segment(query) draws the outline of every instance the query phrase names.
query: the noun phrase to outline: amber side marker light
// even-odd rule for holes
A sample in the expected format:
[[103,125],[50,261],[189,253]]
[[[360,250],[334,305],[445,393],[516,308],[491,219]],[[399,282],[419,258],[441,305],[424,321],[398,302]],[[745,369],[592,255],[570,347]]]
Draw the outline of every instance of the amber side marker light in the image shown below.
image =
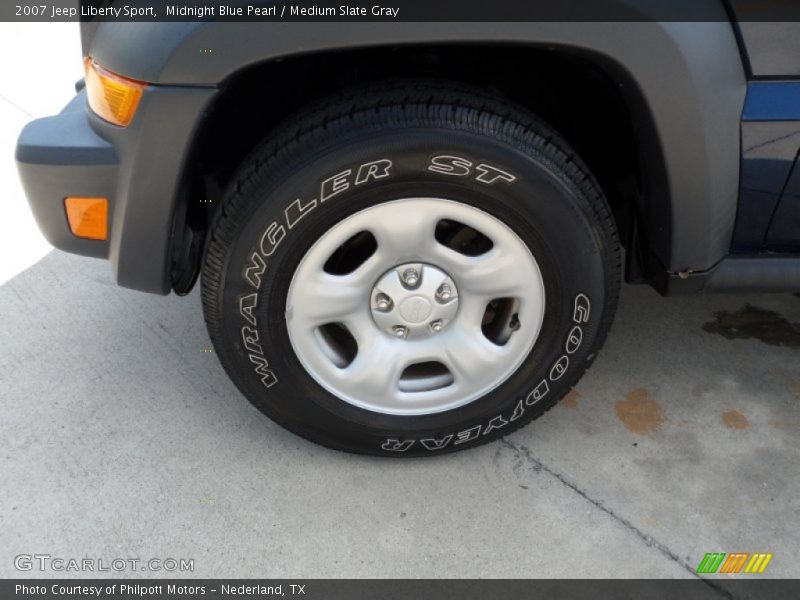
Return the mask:
[[123,127],[127,126],[133,118],[147,84],[143,82],[129,79],[111,72],[99,66],[91,57],[84,58],[85,80],[89,105],[97,115],[113,124]]
[[108,200],[104,198],[72,197],[67,197],[64,202],[68,221],[70,229],[75,236],[82,238],[97,240],[106,240],[108,235]]

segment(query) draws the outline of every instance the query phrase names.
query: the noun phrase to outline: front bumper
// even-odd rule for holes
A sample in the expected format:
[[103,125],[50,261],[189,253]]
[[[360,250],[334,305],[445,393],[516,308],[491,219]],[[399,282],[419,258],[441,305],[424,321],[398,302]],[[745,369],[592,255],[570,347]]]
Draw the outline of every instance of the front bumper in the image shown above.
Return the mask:
[[[184,193],[193,140],[207,108],[217,90],[210,87],[150,86],[145,91],[134,119],[128,127],[120,128],[103,121],[88,108],[85,91],[81,91],[59,115],[36,120],[26,126],[19,137],[16,154],[17,165],[30,206],[44,235],[53,246],[67,252],[108,259],[118,283],[125,287],[160,294],[168,294],[172,287],[170,276],[174,219],[179,202],[192,202]],[[69,228],[64,203],[67,196],[104,197],[108,199],[108,240],[89,240],[75,237]]]
[[86,112],[86,91],[80,93],[56,116],[35,120],[23,129],[17,144],[16,159],[23,186],[36,221],[45,237],[53,246],[64,251],[93,257],[108,258],[109,241],[81,239],[73,235],[68,226],[64,203],[66,196],[104,197],[109,199],[109,222],[113,222],[114,198],[119,164],[114,147],[96,134],[89,125]]

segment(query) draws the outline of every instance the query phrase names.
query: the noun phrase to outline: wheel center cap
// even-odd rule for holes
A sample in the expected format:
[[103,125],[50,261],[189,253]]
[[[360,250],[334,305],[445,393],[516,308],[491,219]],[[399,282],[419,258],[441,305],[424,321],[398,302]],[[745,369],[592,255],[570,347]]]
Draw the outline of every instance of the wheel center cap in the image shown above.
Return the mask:
[[431,302],[422,296],[411,296],[402,301],[399,312],[402,318],[406,321],[412,324],[417,324],[422,322],[428,318],[432,312],[432,307]]
[[397,266],[383,274],[373,288],[370,299],[372,315],[377,326],[388,334],[401,339],[433,335],[440,332],[456,315],[458,308],[458,294],[453,280],[447,273],[435,266],[421,263],[405,263]]

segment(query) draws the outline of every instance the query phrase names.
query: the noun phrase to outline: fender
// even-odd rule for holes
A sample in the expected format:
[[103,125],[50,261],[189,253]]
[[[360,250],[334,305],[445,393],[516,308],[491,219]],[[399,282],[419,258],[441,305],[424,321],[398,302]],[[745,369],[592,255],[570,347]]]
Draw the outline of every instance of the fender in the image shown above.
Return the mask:
[[[162,86],[215,88],[247,67],[302,53],[315,53],[389,45],[452,43],[521,45],[554,48],[588,55],[608,66],[634,108],[639,146],[653,168],[648,174],[649,187],[639,209],[652,254],[667,272],[706,271],[729,253],[737,207],[740,153],[740,122],[747,89],[746,74],[734,31],[721,0],[679,0],[696,5],[700,1],[720,13],[715,22],[647,22],[647,1],[608,0],[627,5],[642,6],[642,22],[616,23],[414,23],[412,27],[403,23],[264,23],[257,26],[222,22],[171,23],[101,23],[83,50],[114,71]],[[185,156],[192,139],[171,140]],[[129,239],[147,239],[147,231],[129,232]],[[138,207],[128,205],[126,218],[135,217]],[[526,65],[520,64],[521,77]]]

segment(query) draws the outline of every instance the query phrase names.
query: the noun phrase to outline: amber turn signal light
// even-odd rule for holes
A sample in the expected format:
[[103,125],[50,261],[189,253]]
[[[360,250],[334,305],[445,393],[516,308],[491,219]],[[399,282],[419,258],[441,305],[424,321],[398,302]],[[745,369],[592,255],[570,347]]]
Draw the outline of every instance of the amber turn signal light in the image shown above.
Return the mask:
[[84,58],[85,79],[88,101],[91,108],[97,115],[113,124],[123,127],[127,126],[133,118],[147,84],[143,82],[129,79],[111,72],[99,66],[91,57]]
[[106,240],[108,235],[108,200],[104,198],[69,197],[65,198],[65,208],[70,229],[75,236],[82,238],[98,240]]

